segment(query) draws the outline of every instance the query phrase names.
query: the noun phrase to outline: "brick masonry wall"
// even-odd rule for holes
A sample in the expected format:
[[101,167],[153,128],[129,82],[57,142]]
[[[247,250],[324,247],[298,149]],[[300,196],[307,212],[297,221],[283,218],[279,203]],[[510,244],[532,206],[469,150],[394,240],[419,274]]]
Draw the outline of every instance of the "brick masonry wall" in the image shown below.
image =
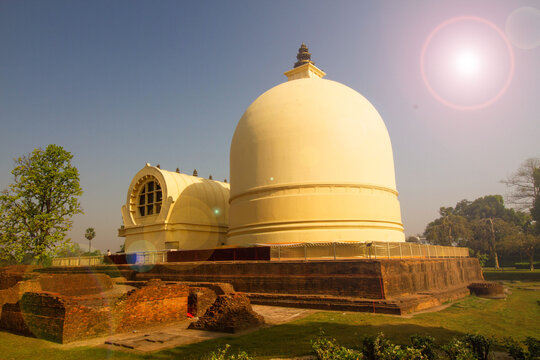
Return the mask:
[[9,303],[14,304],[19,301],[22,296],[25,292],[32,292],[41,291],[41,287],[37,280],[27,280],[16,283],[14,286],[6,289],[0,290],[0,318],[2,315],[3,309],[3,305]]
[[456,259],[389,259],[341,261],[312,261],[252,262],[218,263],[180,264],[156,265],[151,271],[137,274],[136,279],[147,280],[153,278],[160,278],[167,281],[224,282],[232,284],[235,290],[248,293],[303,294],[315,294],[377,299],[392,298],[427,291],[435,291],[458,287],[465,287],[471,282],[483,279],[480,265],[476,258],[460,258]]
[[28,327],[22,313],[20,309],[20,305],[17,301],[17,303],[7,303],[3,304],[2,309],[2,313],[0,317],[0,329],[8,330],[14,333],[27,336],[33,336],[33,334]]
[[195,317],[199,317],[204,315],[209,307],[213,304],[217,297],[215,292],[209,288],[203,287],[190,287],[189,290],[188,303],[188,307],[187,311]]
[[110,307],[94,308],[78,305],[72,305],[67,307],[66,307],[63,327],[62,332],[62,343],[66,343],[82,339],[111,334],[115,333],[114,317]]
[[180,263],[158,264],[137,273],[137,266],[120,265],[116,266],[98,266],[90,268],[97,272],[116,272],[126,274],[130,280],[148,280],[156,278],[166,281],[180,281],[200,283],[204,282],[229,283],[238,291],[249,293],[330,295],[372,299],[393,298],[419,292],[434,291],[456,287],[466,287],[470,282],[484,279],[477,259],[471,258],[460,258],[458,259],[371,259],[328,261],[280,261],[263,262],[251,261],[219,263]]
[[116,319],[117,326],[116,331],[123,332],[153,324],[182,320],[186,318],[188,303],[188,287],[183,284],[163,284],[159,281],[151,281],[146,287],[134,290],[124,296],[114,305],[112,310]]
[[81,305],[77,302],[84,300],[84,297],[71,297],[49,292],[26,292],[16,304],[4,304],[5,311],[0,318],[0,328],[6,330],[61,343],[67,343],[72,341],[141,328],[145,326],[186,319],[188,288],[184,284],[165,285],[158,281],[153,281],[146,287],[134,290],[121,297],[112,306],[92,307]]
[[31,278],[36,275],[32,273],[32,270],[36,268],[36,266],[24,265],[11,265],[13,266],[0,267],[0,290],[7,289],[13,287],[17,283],[24,280]]
[[384,284],[384,292],[386,298],[390,298],[422,292],[435,291],[460,287],[465,287],[475,281],[483,280],[483,275],[477,258],[459,258],[457,259],[444,259],[416,260],[412,259],[396,260],[380,260],[381,264],[381,273]]
[[137,274],[137,280],[148,280],[154,278],[159,278],[165,281],[220,282],[230,283],[238,291],[252,293],[313,294],[375,298],[381,298],[380,262],[375,260],[356,260],[354,261],[314,261],[250,262],[218,263],[200,263],[196,265],[179,263],[162,265],[158,264],[149,271]]
[[239,293],[233,293],[235,294],[219,295],[217,299],[207,311],[198,321],[190,324],[189,328],[194,329],[227,332],[233,333],[253,327],[259,326],[264,324],[264,318],[253,311],[249,298],[245,294]]
[[81,274],[40,274],[39,279],[40,284],[43,291],[58,293],[63,295],[70,296],[96,294],[113,288],[113,283],[111,279],[108,275],[101,273],[85,273]]

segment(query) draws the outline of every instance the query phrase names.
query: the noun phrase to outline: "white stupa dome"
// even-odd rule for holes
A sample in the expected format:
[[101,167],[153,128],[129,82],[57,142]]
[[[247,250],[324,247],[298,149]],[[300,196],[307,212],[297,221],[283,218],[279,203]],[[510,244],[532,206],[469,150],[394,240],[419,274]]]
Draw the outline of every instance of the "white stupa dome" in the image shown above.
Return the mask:
[[228,245],[246,245],[256,243],[325,242],[342,241],[405,241],[396,189],[393,158],[390,139],[384,123],[378,112],[368,100],[356,91],[338,82],[322,79],[324,73],[309,62],[286,73],[290,80],[265,92],[250,105],[238,123],[232,140],[230,156],[230,170],[231,182]]

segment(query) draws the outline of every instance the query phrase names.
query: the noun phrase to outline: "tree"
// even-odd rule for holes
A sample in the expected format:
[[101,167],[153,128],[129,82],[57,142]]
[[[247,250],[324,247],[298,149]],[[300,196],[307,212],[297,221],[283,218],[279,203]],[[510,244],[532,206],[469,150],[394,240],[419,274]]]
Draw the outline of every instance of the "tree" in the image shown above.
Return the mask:
[[[534,232],[535,234],[540,236],[540,193],[537,193],[535,198],[533,202],[533,205],[530,211],[531,213],[532,220],[534,221]],[[540,168],[536,168],[534,172],[533,176],[535,184],[535,187],[540,188]]]
[[467,239],[470,235],[470,231],[466,218],[456,213],[453,207],[441,207],[439,211],[441,217],[428,224],[424,233],[428,242],[432,244],[443,245],[452,245],[456,244],[461,245],[465,245]]
[[494,268],[499,269],[499,250],[500,245],[508,236],[512,236],[518,232],[516,225],[499,218],[487,217],[489,218],[482,218],[471,221],[470,225],[472,233],[472,237],[470,244],[476,251],[489,253],[494,262]]
[[457,203],[455,207],[441,207],[440,212],[441,217],[433,221],[426,227],[425,234],[429,242],[435,244],[468,246],[478,256],[488,253],[495,263],[495,267],[499,269],[499,246],[508,236],[517,234],[530,220],[530,216],[523,212],[517,211],[505,207],[503,197],[499,195],[488,195],[476,199],[473,201],[463,200]]
[[510,192],[507,197],[510,204],[521,210],[528,210],[532,208],[534,200],[537,198],[540,193],[540,158],[529,158],[523,162],[518,170],[514,174],[510,175],[507,179],[502,181],[505,184],[510,188]]
[[499,255],[497,249],[497,244],[501,242],[503,238],[514,230],[513,225],[522,226],[526,221],[527,215],[505,207],[502,195],[488,195],[476,199],[472,202],[465,200],[460,201],[456,206],[455,212],[468,220],[472,235],[469,245],[477,251],[486,251],[490,254],[494,261],[495,268],[499,270]]
[[89,242],[89,249],[88,251],[90,254],[91,250],[91,242],[94,237],[95,239],[96,234],[94,228],[87,228],[85,233],[85,237]]
[[31,153],[15,160],[15,167],[12,172],[15,182],[0,194],[0,259],[20,262],[25,256],[41,262],[69,244],[70,240],[65,237],[66,232],[70,229],[72,224],[71,217],[82,212],[78,197],[83,193],[80,186],[78,170],[71,164],[73,155],[60,146],[51,144],[44,150],[38,148]]
[[530,218],[522,227],[521,231],[517,234],[507,238],[507,243],[513,244],[517,248],[526,253],[529,260],[531,270],[534,270],[534,256],[537,249],[540,245],[540,158],[530,158],[523,162],[520,168],[506,180],[502,182],[511,188],[509,198],[516,207],[530,211]]
[[505,246],[509,251],[516,250],[520,252],[525,254],[529,263],[529,267],[532,272],[534,269],[534,257],[537,250],[540,246],[540,237],[527,231],[521,231],[511,234],[504,238],[503,246]]

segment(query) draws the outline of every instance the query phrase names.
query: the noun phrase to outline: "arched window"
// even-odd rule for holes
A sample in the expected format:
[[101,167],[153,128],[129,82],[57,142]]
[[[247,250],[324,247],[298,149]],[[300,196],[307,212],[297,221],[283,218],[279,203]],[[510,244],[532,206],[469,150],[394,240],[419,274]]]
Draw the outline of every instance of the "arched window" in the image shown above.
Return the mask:
[[162,204],[162,192],[160,184],[156,180],[152,180],[143,184],[139,193],[138,198],[138,212],[140,216],[147,216],[155,214],[159,214]]

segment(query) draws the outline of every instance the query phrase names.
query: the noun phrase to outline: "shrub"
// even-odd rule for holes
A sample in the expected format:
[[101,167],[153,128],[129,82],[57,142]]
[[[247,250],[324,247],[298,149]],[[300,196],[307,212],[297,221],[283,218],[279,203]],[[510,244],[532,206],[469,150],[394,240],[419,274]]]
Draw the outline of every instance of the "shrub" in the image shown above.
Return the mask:
[[477,359],[475,355],[466,342],[460,339],[454,338],[450,343],[442,346],[441,348],[450,360],[475,360]]
[[532,360],[540,358],[540,340],[531,337],[527,337],[525,341],[523,341],[523,345],[511,338],[506,339],[505,343],[505,347],[512,358],[516,360]]
[[[362,353],[364,357],[364,359],[369,360],[376,360],[377,358],[377,352],[380,346],[380,340],[378,336],[365,336],[362,341]],[[376,344],[377,341],[377,346]]]
[[226,344],[224,348],[219,348],[216,352],[212,352],[209,357],[208,360],[252,360],[252,359],[247,353],[243,351],[239,352],[236,355],[232,354],[231,355],[227,354],[230,347],[230,345]]
[[423,355],[421,349],[417,349],[413,347],[403,347],[394,344],[384,337],[384,333],[380,333],[376,336],[368,336],[364,337],[362,354],[366,360],[418,360],[429,359]]
[[463,341],[467,343],[469,347],[475,355],[477,359],[482,360],[488,360],[491,344],[492,346],[494,342],[493,338],[488,338],[482,335],[476,334],[467,334],[463,337]]
[[418,349],[425,358],[429,360],[433,360],[436,358],[435,349],[435,340],[433,337],[425,335],[426,336],[416,334],[411,336],[411,343],[414,349]]
[[324,336],[324,332],[321,332],[318,338],[314,342],[312,339],[311,344],[312,348],[315,354],[319,360],[358,360],[363,358],[362,355],[357,353],[350,349],[340,346],[335,339],[330,339]]

